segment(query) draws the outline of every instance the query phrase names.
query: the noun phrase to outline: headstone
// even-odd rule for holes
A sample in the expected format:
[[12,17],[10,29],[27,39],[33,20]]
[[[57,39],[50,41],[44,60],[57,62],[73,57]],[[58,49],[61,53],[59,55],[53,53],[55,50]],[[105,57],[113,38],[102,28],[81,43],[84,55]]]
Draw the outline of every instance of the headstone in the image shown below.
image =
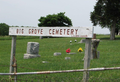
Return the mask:
[[92,46],[91,50],[92,48],[91,54],[92,52],[91,57],[91,59],[95,59],[99,58],[99,51],[97,51],[97,48],[99,44],[100,40],[98,39],[92,39]]
[[77,53],[74,52],[70,52],[72,53],[66,53],[68,54],[72,54],[70,55],[75,54]]
[[55,52],[54,55],[55,56],[61,55],[61,52]]
[[65,61],[66,60],[72,59],[69,57],[65,57]]
[[48,63],[48,61],[42,61],[42,63]]
[[[92,47],[91,45],[92,49],[91,47],[92,51],[91,49],[91,54],[90,58],[93,59],[98,59],[100,54],[99,50],[98,52],[97,50],[98,44],[99,46],[100,39],[92,39]],[[78,43],[86,43],[86,41],[87,40],[83,39]],[[96,35],[95,36],[96,38]],[[83,59],[84,59],[84,58],[83,57]]]
[[81,39],[81,41],[77,43],[84,43],[87,41],[85,39]]
[[43,39],[43,36],[40,36],[39,39]]
[[36,57],[40,57],[39,53],[38,55],[39,49],[39,43],[37,42],[28,42],[27,45],[27,52],[28,53],[24,54],[24,59],[32,58]]

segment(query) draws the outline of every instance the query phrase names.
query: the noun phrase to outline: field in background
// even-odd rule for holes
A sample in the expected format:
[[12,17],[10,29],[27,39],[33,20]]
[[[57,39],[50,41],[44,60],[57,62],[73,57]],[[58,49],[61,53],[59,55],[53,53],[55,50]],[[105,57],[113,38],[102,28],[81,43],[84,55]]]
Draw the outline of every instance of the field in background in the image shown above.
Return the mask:
[[[42,71],[61,70],[82,69],[83,69],[83,65],[84,61],[82,60],[84,56],[85,46],[85,44],[83,43],[78,43],[82,38],[48,38],[39,39],[39,37],[19,37],[21,36],[17,37],[16,48],[16,52],[17,68],[17,72],[31,72]],[[119,67],[120,65],[120,36],[116,36],[116,40],[109,40],[109,35],[97,35],[96,38],[101,40],[97,50],[100,51],[100,58],[91,60],[90,64],[90,68],[107,67]],[[32,82],[74,82],[78,82],[82,81],[83,76],[83,72],[76,72],[72,73],[49,74],[35,75],[26,75],[18,76],[18,82],[27,82],[25,81]],[[0,40],[0,73],[8,73],[9,71],[10,58],[11,48],[11,37],[5,36],[7,37],[2,37],[1,35]],[[120,74],[120,70],[109,70],[105,71],[102,71],[90,72],[90,77],[89,81],[92,82],[109,82],[120,81],[120,77],[119,79]],[[41,57],[37,58],[27,59],[23,59],[24,54],[26,53],[27,47],[27,42],[39,42],[40,45],[39,50],[39,55],[41,55]],[[77,54],[69,55],[71,54],[66,54],[66,49],[67,49],[70,48],[71,50],[71,52],[75,52]],[[63,53],[59,56],[54,56],[53,53],[55,52],[59,52]],[[80,46],[83,50],[83,52],[81,53],[77,52],[77,51]],[[8,78],[8,76],[0,76],[0,79],[4,80],[4,78]],[[71,57],[71,59],[69,60],[65,60],[65,57]],[[42,63],[42,61],[46,61],[49,63]],[[72,45],[70,45],[70,40],[72,40]],[[76,42],[75,43],[75,39],[78,41]]]

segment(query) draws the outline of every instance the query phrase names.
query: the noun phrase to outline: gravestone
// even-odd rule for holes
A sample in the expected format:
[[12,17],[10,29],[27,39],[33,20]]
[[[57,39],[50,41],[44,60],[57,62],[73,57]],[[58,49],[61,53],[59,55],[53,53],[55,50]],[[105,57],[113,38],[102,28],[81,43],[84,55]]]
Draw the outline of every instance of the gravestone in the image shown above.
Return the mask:
[[81,39],[81,41],[77,43],[84,43],[87,41],[85,39]]
[[70,52],[72,53],[66,53],[72,55],[73,54],[77,54],[74,52]]
[[55,52],[54,55],[55,56],[61,55],[61,52]]
[[[100,39],[92,39],[91,52],[90,59],[95,59],[99,58],[100,53],[101,52],[97,51],[98,44],[99,46]],[[78,43],[86,43],[86,41],[87,40],[83,39]],[[84,58],[83,59],[84,61]]]
[[65,57],[65,60],[67,60],[71,59],[71,57]]
[[42,61],[42,63],[48,63],[48,61]]
[[39,49],[39,43],[37,42],[28,42],[27,45],[27,52],[28,53],[24,54],[24,59],[32,58],[36,57],[40,57],[39,53],[38,55]]
[[98,51],[97,50],[98,44],[99,46],[100,39],[92,39],[92,46],[91,50],[92,48],[91,54],[92,52],[91,59],[95,59],[99,58],[99,56],[100,52]]

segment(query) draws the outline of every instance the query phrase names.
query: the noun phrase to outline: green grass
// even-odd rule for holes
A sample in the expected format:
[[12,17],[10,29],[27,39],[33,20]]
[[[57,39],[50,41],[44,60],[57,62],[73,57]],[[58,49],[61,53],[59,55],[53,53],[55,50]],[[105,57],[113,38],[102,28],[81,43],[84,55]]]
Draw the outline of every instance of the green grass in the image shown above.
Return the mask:
[[[84,56],[85,46],[85,44],[83,43],[77,43],[83,38],[48,38],[39,39],[39,37],[23,37],[19,36],[18,38],[17,36],[16,47],[16,52],[17,68],[17,72],[31,72],[42,71],[61,70],[66,70],[79,69],[83,69],[84,64],[83,66],[84,61],[82,60]],[[100,42],[97,50],[100,51],[100,58],[91,60],[90,64],[90,68],[105,67],[116,67],[120,66],[120,36],[116,36],[116,40],[109,40],[109,35],[96,35],[97,39],[100,39]],[[76,72],[72,73],[64,73],[50,74],[32,75],[24,75],[18,76],[18,82],[26,82],[27,79],[28,81],[29,82],[72,82],[78,82],[82,81],[83,76],[83,72]],[[10,58],[11,48],[11,37],[7,36],[4,37],[0,36],[0,73],[8,73],[9,71]],[[102,71],[90,72],[89,77],[90,77],[89,80],[91,82],[116,82],[120,81],[119,77],[120,75],[120,70],[105,70],[107,71]],[[27,42],[39,42],[40,47],[39,48],[39,54],[42,56],[38,58],[27,59],[23,59],[24,54],[26,53],[27,47]],[[77,54],[72,55],[66,54],[66,49],[67,49],[70,48],[71,50],[71,52],[75,52]],[[54,51],[55,52],[59,52],[63,53],[59,56],[53,56]],[[83,50],[83,53],[81,53],[77,52],[77,51],[80,46]],[[8,78],[8,76],[0,76],[0,79]],[[69,60],[65,60],[65,57],[71,57],[71,59]],[[73,40],[72,45],[70,45],[70,40]],[[42,61],[48,61],[48,63],[42,63]],[[74,42],[75,39],[78,41],[76,42]]]

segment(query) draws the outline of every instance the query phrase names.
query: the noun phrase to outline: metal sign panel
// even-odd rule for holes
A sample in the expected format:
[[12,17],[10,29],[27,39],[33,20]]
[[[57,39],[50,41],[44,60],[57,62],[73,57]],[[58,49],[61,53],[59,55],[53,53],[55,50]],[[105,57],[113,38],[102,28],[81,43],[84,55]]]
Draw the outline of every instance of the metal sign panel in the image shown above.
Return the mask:
[[93,36],[93,27],[10,27],[9,30],[9,35],[13,36],[11,35],[29,36],[46,36],[61,37],[77,37],[92,38]]

